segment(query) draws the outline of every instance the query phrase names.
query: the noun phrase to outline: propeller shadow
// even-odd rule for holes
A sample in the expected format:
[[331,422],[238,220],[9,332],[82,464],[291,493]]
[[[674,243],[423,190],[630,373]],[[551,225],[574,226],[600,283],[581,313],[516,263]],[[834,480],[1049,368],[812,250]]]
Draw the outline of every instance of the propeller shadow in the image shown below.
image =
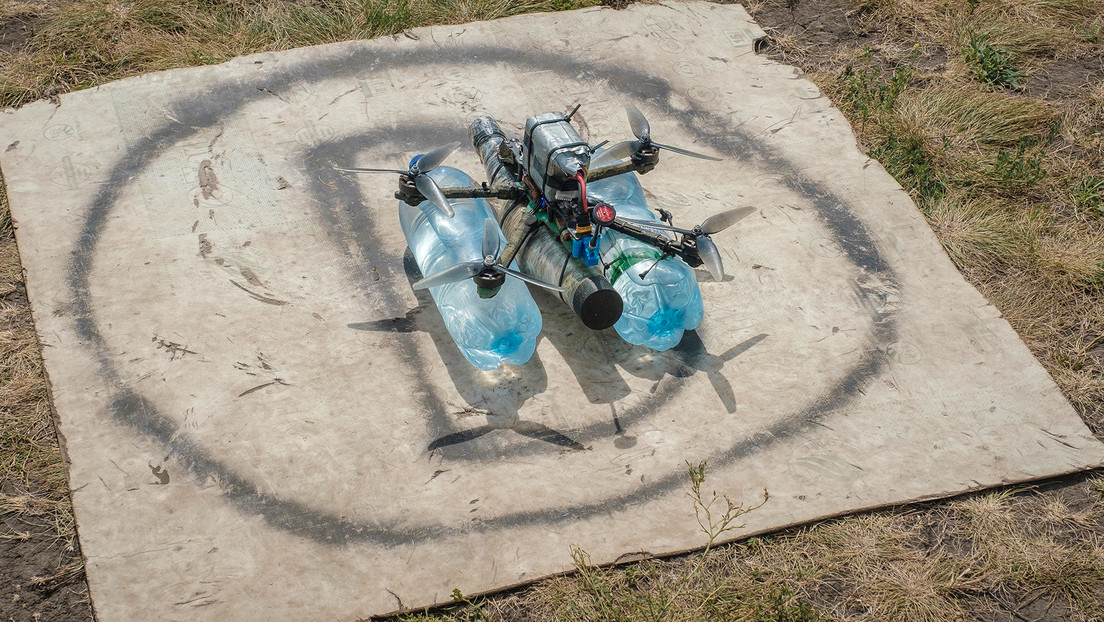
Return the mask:
[[710,382],[728,413],[734,413],[736,409],[736,400],[733,388],[722,372],[724,365],[766,339],[769,335],[764,333],[752,337],[730,348],[720,355],[714,355],[708,352],[696,330],[685,331],[683,338],[677,346],[665,352],[659,353],[644,349],[634,349],[640,356],[630,357],[622,363],[621,367],[634,376],[651,380],[657,383],[667,376],[687,378],[700,371],[705,372]]
[[[348,324],[349,329],[405,333],[424,332],[430,336],[454,386],[468,406],[459,412],[450,412],[446,403],[431,411],[428,423],[430,435],[435,439],[427,445],[428,452],[438,451],[444,458],[492,459],[500,455],[503,445],[517,443],[508,437],[517,435],[536,442],[529,450],[540,451],[540,444],[571,450],[584,450],[584,446],[566,434],[539,422],[523,419],[519,411],[535,396],[547,390],[547,374],[539,357],[535,356],[522,366],[508,366],[488,372],[477,369],[467,362],[450,336],[428,290],[413,290],[419,304],[401,317]],[[412,287],[422,276],[408,248],[403,257],[404,271]],[[460,425],[464,418],[484,417],[484,424],[468,428]],[[494,432],[512,432],[507,438]]]
[[542,333],[559,353],[571,370],[588,401],[593,404],[613,404],[630,394],[632,390],[616,369],[617,363],[627,357],[632,346],[623,341],[612,328],[603,330],[592,330],[585,327],[574,313],[559,299],[546,291],[536,288],[529,289],[541,310],[544,326]]

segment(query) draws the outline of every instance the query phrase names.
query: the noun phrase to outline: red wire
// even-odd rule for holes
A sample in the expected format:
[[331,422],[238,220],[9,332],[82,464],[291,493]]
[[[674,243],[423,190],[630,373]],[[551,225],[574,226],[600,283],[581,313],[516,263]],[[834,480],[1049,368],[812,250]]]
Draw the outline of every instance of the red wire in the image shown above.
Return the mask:
[[578,170],[575,176],[579,184],[581,204],[585,210],[587,208],[586,185],[586,179],[583,170]]

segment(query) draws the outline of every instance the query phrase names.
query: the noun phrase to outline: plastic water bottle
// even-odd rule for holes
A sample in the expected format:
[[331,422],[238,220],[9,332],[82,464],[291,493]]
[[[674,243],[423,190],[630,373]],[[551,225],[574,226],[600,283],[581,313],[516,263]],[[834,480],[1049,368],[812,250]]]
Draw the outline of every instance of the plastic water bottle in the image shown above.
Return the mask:
[[[499,291],[493,298],[480,298],[475,284],[470,279],[428,288],[451,336],[465,358],[475,367],[485,370],[496,369],[502,362],[521,366],[531,358],[542,324],[540,312],[524,283],[508,276]],[[453,219],[427,205],[428,214],[403,202],[399,203],[400,223],[408,244],[423,275],[430,276],[458,263],[482,259],[481,244],[485,218],[494,218],[494,211],[485,199],[451,199],[450,203],[455,211]],[[473,182],[470,176],[455,168],[440,166],[427,173],[440,186],[471,186]],[[516,261],[511,267],[517,270]]]
[[[703,304],[695,273],[687,264],[677,257],[663,258],[659,250],[630,236],[607,229],[601,236],[600,249],[603,263],[609,266],[607,276],[623,300],[623,313],[614,326],[619,335],[629,343],[646,346],[658,351],[670,349],[681,341],[684,331],[695,329],[703,319]],[[612,205],[619,215],[629,218],[659,220],[655,213],[648,209],[642,188],[635,174],[627,173],[590,183],[587,187],[588,194]]]

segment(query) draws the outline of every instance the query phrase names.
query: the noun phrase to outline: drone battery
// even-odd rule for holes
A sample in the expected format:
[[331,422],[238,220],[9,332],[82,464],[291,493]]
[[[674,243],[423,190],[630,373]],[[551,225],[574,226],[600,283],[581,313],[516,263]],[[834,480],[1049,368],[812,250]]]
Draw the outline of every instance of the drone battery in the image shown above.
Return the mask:
[[555,199],[568,200],[578,198],[578,183],[575,178],[576,172],[588,170],[590,159],[590,148],[563,116],[554,112],[527,118],[524,139],[527,167],[531,177],[544,194],[551,188]]

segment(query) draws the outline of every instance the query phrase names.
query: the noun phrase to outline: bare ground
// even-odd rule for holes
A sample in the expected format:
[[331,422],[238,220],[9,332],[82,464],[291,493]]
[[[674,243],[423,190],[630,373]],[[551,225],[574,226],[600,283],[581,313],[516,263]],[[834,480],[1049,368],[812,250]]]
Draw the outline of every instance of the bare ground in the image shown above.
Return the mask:
[[[4,469],[0,471],[0,565],[0,621],[25,621],[55,620],[65,622],[91,619],[90,605],[79,546],[70,520],[68,490],[65,486],[61,452],[50,414],[44,407],[44,389],[40,354],[18,258],[13,232],[10,228],[0,234],[0,273],[8,277],[0,286],[0,350],[3,356],[0,371],[4,384],[4,402],[0,409],[0,445],[3,449]],[[27,382],[41,388],[28,391],[32,400],[16,398],[12,389]]]

